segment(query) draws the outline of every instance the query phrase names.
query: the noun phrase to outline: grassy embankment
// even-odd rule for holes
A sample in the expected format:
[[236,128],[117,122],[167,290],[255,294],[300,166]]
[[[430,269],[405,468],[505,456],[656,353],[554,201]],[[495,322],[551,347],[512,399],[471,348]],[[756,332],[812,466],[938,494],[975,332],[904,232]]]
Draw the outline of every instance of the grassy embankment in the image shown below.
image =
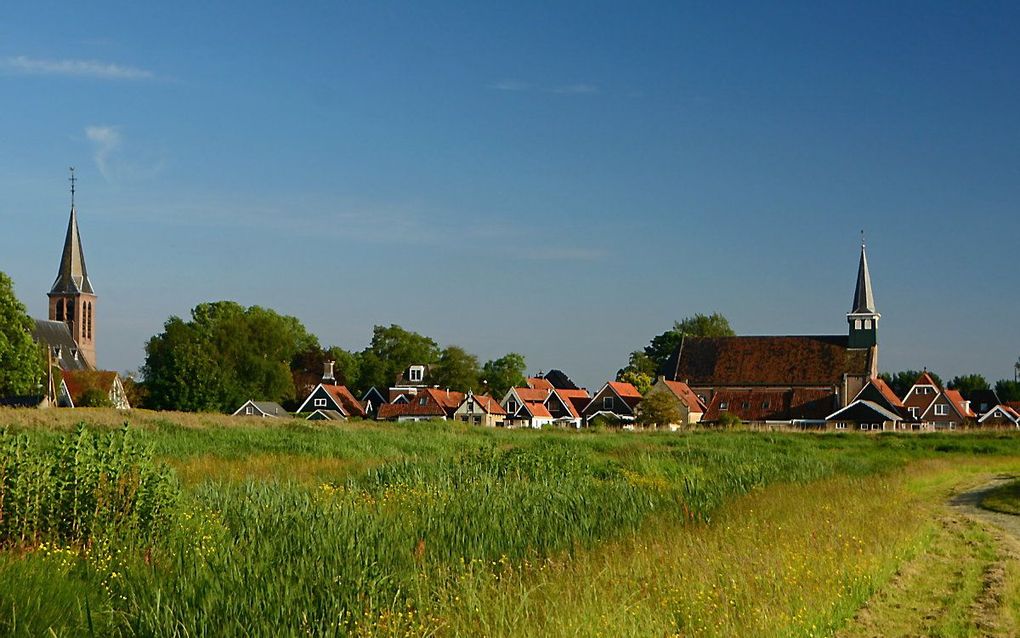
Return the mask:
[[985,495],[981,502],[981,506],[992,511],[1013,515],[1020,515],[1020,480],[1014,480],[996,488]]
[[[230,428],[138,414],[141,426],[131,435],[180,476],[170,523],[150,535],[119,533],[117,521],[88,538],[69,536],[55,526],[4,538],[8,550],[0,570],[0,631],[18,635],[108,635],[634,635],[827,635],[847,621],[905,558],[927,551],[934,535],[930,504],[951,477],[1019,463],[997,458],[1016,453],[1015,440],[1005,436],[887,436],[702,433],[692,435],[507,432],[433,424],[270,427],[262,423]],[[21,445],[40,454],[56,449],[66,427],[20,427]],[[949,458],[909,467],[913,460]],[[20,494],[6,482],[5,495]]]

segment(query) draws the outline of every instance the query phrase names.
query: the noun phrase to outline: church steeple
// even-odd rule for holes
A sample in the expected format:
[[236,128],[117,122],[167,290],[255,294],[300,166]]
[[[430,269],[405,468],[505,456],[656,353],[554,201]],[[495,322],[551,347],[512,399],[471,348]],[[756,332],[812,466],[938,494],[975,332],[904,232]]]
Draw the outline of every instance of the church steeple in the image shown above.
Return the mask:
[[74,199],[76,178],[71,167],[71,209],[58,274],[48,294],[49,300],[49,320],[66,322],[79,349],[79,354],[90,367],[95,367],[94,318],[95,293],[88,275],[78,225],[77,213]]
[[851,312],[847,316],[849,327],[849,348],[867,348],[877,345],[877,325],[881,316],[876,309],[867,259],[866,250],[862,232],[861,251],[856,285]]

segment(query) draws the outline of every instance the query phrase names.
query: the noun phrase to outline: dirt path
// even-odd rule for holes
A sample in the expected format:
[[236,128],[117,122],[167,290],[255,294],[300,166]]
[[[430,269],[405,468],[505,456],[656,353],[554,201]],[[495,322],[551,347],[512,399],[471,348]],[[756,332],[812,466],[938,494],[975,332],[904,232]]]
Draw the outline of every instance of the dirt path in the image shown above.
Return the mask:
[[847,628],[837,634],[841,638],[880,638],[934,636],[972,636],[1015,637],[1020,629],[1017,574],[1020,564],[1020,517],[980,509],[979,504],[989,491],[1015,477],[999,476],[994,479],[950,498],[925,549],[914,558],[902,565],[897,573],[860,611]]
[[979,505],[984,496],[994,489],[1016,478],[1014,475],[999,475],[989,482],[979,487],[956,495],[950,499],[949,503],[951,507],[964,514],[984,522],[993,524],[1012,536],[1014,540],[1020,541],[1020,516],[1000,513],[982,509]]

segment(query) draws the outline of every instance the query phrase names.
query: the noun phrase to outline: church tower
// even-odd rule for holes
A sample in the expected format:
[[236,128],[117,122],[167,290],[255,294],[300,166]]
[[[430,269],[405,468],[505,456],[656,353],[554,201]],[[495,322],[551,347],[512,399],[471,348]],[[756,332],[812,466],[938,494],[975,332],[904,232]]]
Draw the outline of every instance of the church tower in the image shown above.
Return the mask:
[[848,347],[852,349],[862,349],[877,346],[877,325],[881,316],[876,309],[866,254],[866,246],[862,240],[856,288],[851,312],[847,314],[849,326],[849,334]]
[[49,300],[49,319],[66,323],[79,350],[79,354],[85,361],[89,368],[96,369],[94,311],[96,296],[88,276],[78,226],[76,207],[74,201],[76,179],[71,168],[71,210],[58,274],[48,294]]

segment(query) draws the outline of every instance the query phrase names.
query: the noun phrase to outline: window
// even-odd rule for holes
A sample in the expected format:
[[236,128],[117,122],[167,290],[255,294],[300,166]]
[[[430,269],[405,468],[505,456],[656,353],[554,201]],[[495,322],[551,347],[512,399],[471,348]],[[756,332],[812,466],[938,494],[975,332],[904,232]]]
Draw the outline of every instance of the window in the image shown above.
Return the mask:
[[868,319],[864,321],[864,328],[867,329],[871,329],[872,327],[872,320]]
[[860,429],[863,430],[867,430],[867,424],[863,423],[860,424]]
[[470,413],[474,412],[474,404],[473,400],[467,402],[467,411]]
[[418,402],[420,406],[426,406],[428,401],[427,397],[424,396],[420,398]]
[[846,429],[846,423],[842,422],[837,422],[835,426],[835,429],[840,430],[842,429]]
[[769,409],[770,405],[769,401],[764,401],[762,404],[762,409]]
[[248,415],[253,415],[254,411],[252,406],[248,405],[245,410],[245,414]]
[[750,403],[746,401],[744,402],[742,402],[742,409],[746,410],[749,409],[750,405]]
[[935,404],[935,416],[946,416],[948,413],[948,406],[944,404]]
[[514,414],[519,410],[519,405],[513,400],[509,400],[506,405],[506,409],[509,414]]
[[411,366],[409,369],[409,380],[412,382],[418,382],[422,381],[424,373],[424,366]]
[[728,403],[726,402],[721,402],[719,408],[722,411],[726,411],[728,408]]
[[55,314],[55,319],[58,321],[64,321],[64,299],[60,299],[56,301]]
[[603,398],[603,409],[608,410],[614,410],[614,404],[613,397],[608,396]]
[[855,322],[855,329],[857,330],[861,330],[862,328],[862,322],[860,319],[856,319]]
[[314,400],[314,406],[318,408],[327,406],[327,399],[323,398],[317,398],[315,399]]

